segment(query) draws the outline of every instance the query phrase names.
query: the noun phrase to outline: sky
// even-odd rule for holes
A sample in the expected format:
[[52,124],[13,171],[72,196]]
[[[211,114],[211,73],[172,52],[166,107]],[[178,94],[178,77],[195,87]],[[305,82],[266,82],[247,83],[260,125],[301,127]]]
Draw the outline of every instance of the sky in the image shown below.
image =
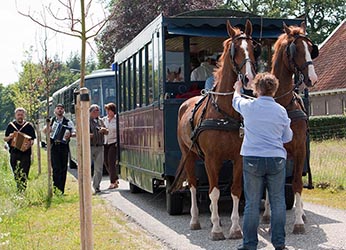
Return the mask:
[[[7,85],[18,81],[21,70],[21,62],[26,60],[25,51],[29,51],[32,45],[33,48],[32,62],[39,62],[43,56],[42,49],[42,43],[44,36],[44,29],[40,26],[28,18],[21,15],[17,12],[17,9],[24,13],[32,13],[35,17],[35,13],[42,13],[42,1],[46,6],[51,2],[56,4],[59,1],[49,0],[2,0],[0,11],[0,32],[1,36],[0,43],[0,83]],[[58,56],[64,62],[72,52],[81,51],[81,42],[79,38],[48,31],[48,53],[50,57]],[[101,11],[100,6],[91,6],[93,11],[90,19],[94,22],[104,18],[104,13]],[[61,5],[53,8],[58,13],[66,16],[66,9],[62,10]],[[53,27],[63,26],[61,22],[58,24],[55,20],[50,23]],[[91,49],[87,47],[87,56],[93,53]],[[74,0],[78,7],[79,1]],[[75,13],[81,12],[76,8]],[[101,17],[96,20],[96,16]],[[66,23],[64,29],[67,30]],[[95,51],[96,46],[93,46]]]

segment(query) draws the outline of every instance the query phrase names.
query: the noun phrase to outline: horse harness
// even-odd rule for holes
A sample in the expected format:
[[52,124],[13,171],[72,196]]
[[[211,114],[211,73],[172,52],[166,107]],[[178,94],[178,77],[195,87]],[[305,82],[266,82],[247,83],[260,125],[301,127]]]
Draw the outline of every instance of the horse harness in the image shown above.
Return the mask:
[[[241,121],[234,118],[220,108],[213,97],[213,94],[209,92],[201,98],[195,105],[194,109],[191,111],[192,115],[189,120],[191,128],[191,134],[190,138],[192,142],[191,149],[195,144],[199,157],[204,160],[204,155],[197,140],[200,133],[206,130],[232,131],[236,131],[240,129],[241,125]],[[205,114],[209,103],[211,103],[212,107],[218,112],[222,114],[225,118],[213,119],[215,118],[208,119],[204,119]],[[203,109],[199,120],[195,127],[194,121],[195,115],[197,111],[201,108],[202,104],[206,99],[206,103]]]
[[308,66],[313,64],[312,60],[308,61],[306,61],[303,65],[299,66],[294,59],[294,57],[296,54],[296,40],[300,38],[312,44],[311,59],[315,59],[319,55],[319,51],[318,46],[313,43],[308,37],[300,34],[296,34],[295,36],[294,34],[294,39],[291,43],[287,45],[286,52],[290,64],[293,65],[294,71],[294,78],[295,82],[300,82],[301,84],[304,80],[304,76],[302,72]]
[[[248,61],[252,64],[254,69],[258,68],[257,67],[257,63],[256,63],[258,58],[261,54],[261,44],[254,40],[250,37],[243,34],[245,33],[242,33],[232,38],[232,44],[230,50],[230,56],[233,66],[233,70],[238,76],[242,82],[243,86],[247,86],[248,80],[246,76],[241,72],[241,70],[245,65]],[[255,63],[251,61],[252,60],[248,57],[245,58],[239,66],[235,61],[236,48],[234,42],[238,40],[248,40],[252,41],[254,47],[254,51]],[[253,72],[255,76],[257,72]]]
[[[293,96],[290,102],[285,108],[287,112],[288,116],[291,120],[291,123],[301,120],[305,120],[307,122],[308,119],[307,112],[303,103],[302,102],[301,98],[299,98],[297,93],[293,91]],[[296,102],[300,108],[301,109],[296,108],[292,110],[289,109],[290,106],[295,104]]]

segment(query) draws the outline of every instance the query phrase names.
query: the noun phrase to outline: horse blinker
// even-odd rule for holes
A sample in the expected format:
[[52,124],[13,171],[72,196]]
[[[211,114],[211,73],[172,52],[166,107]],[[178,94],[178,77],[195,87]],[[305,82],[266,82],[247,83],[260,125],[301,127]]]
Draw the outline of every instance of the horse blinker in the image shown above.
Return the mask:
[[294,57],[296,52],[296,46],[294,42],[292,42],[288,48],[288,53],[290,60],[293,60]]
[[232,61],[234,61],[235,51],[235,46],[233,42],[232,41],[231,49],[230,53]]
[[311,57],[313,59],[317,58],[319,54],[319,50],[317,45],[313,44],[312,46]]
[[313,43],[308,37],[302,36],[297,36],[291,43],[287,48],[287,54],[288,54],[291,61],[295,59],[294,58],[296,51],[296,40],[300,37],[306,40],[312,44],[312,50],[310,54],[311,55],[311,59],[314,59],[318,57],[319,53],[319,51],[318,46]]

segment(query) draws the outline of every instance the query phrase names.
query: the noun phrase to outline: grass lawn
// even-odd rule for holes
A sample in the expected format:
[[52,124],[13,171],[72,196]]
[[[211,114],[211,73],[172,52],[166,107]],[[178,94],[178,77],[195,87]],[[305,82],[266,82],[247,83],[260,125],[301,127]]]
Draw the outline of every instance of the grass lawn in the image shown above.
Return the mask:
[[344,209],[346,210],[346,191],[344,190],[337,190],[328,188],[326,189],[317,188],[310,190],[304,189],[303,192],[302,196],[303,200],[304,201],[312,203],[331,207],[335,208]]
[[[0,249],[67,249],[80,249],[80,243],[79,204],[77,182],[69,175],[67,185],[67,196],[54,196],[50,207],[46,208],[43,204],[39,206],[30,206],[21,208],[10,214],[1,216],[0,230],[1,234],[0,239]],[[99,197],[95,196],[92,201],[93,207],[92,215],[93,217],[93,227],[94,249],[150,249],[154,248],[158,249],[162,248],[161,243],[149,235],[137,225],[127,220],[125,215],[119,211],[111,207]]]
[[346,149],[346,139],[332,139],[318,142],[312,141],[310,144],[311,152],[310,159],[310,163],[315,189],[311,190],[304,189],[302,197],[304,201],[312,202],[313,203],[342,209],[346,209],[346,159],[345,155]]
[[[72,175],[68,174],[65,195],[61,196],[54,195],[50,203],[47,200],[47,185],[46,152],[42,150],[43,163],[41,176],[37,174],[37,162],[35,160],[30,171],[30,178],[26,192],[23,194],[17,194],[12,174],[8,165],[8,153],[0,147],[0,249],[19,250],[67,249],[69,250],[80,249],[80,223],[78,183]],[[126,215],[112,207],[99,196],[92,196],[92,203],[93,235],[94,245],[94,249],[110,250],[119,249],[165,249],[165,246],[156,238],[148,233],[135,223],[127,219]]]

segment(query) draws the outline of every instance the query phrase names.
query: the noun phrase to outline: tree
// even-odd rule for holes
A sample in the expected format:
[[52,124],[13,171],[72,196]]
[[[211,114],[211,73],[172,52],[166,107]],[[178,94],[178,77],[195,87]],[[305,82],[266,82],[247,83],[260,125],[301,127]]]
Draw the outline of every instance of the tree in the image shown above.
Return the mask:
[[13,102],[16,107],[24,107],[27,111],[27,119],[34,124],[37,118],[40,105],[40,98],[42,94],[43,90],[42,86],[37,80],[41,75],[41,70],[40,65],[32,62],[32,55],[33,51],[32,47],[27,51],[25,53],[27,58],[26,61],[23,61],[22,64],[23,71],[19,75],[19,82],[15,83],[13,88],[14,92],[13,96],[11,96]]
[[0,116],[0,130],[5,130],[9,122],[13,120],[15,107],[14,102],[11,100],[14,98],[10,98],[14,95],[14,86],[13,84],[6,86],[2,86],[4,85],[0,84],[0,105],[1,109]]
[[288,17],[297,17],[305,15],[307,20],[307,30],[311,39],[317,44],[323,42],[326,38],[346,17],[345,0],[292,0],[270,0],[272,1],[264,0],[247,0],[235,1],[227,0],[225,4],[226,8],[248,12],[268,17],[275,17],[279,18]]
[[[88,0],[85,5],[85,0],[59,0],[58,3],[62,5],[66,12],[61,15],[60,9],[56,9],[51,6],[44,6],[46,10],[54,20],[48,24],[44,11],[38,16],[33,13],[18,12],[27,17],[42,27],[66,35],[77,37],[81,40],[81,62],[80,87],[82,92],[85,84],[86,46],[88,40],[96,36],[109,20],[106,18],[99,20],[94,20],[92,11],[93,1]],[[80,131],[77,131],[78,165],[80,170],[82,170],[82,176],[80,176],[79,181],[81,201],[80,206],[81,228],[81,249],[93,249],[91,209],[90,165],[90,146],[89,127],[87,110],[88,102],[86,99],[87,93],[84,93],[80,103],[77,101],[77,128]],[[76,2],[80,2],[80,5],[76,5]],[[113,17],[110,14],[109,18]],[[78,111],[80,107],[81,112]]]
[[300,1],[296,0],[287,2],[292,6],[290,14],[297,16],[304,14],[306,15],[307,23],[307,30],[311,39],[317,44],[323,42],[329,35],[346,17],[346,13],[345,0],[308,0]]
[[[132,0],[134,1],[122,0],[115,0],[111,2],[110,9],[114,12],[114,16],[111,20],[108,25],[103,31],[100,36],[96,38],[96,43],[98,47],[98,59],[101,67],[109,67],[113,62],[116,51],[121,48],[131,40],[147,25],[157,16],[162,13],[166,16],[171,16],[180,13],[192,10],[215,8],[221,6],[223,2],[222,0],[170,0],[164,1],[158,0],[146,1]],[[140,22],[137,18],[140,17]]]

